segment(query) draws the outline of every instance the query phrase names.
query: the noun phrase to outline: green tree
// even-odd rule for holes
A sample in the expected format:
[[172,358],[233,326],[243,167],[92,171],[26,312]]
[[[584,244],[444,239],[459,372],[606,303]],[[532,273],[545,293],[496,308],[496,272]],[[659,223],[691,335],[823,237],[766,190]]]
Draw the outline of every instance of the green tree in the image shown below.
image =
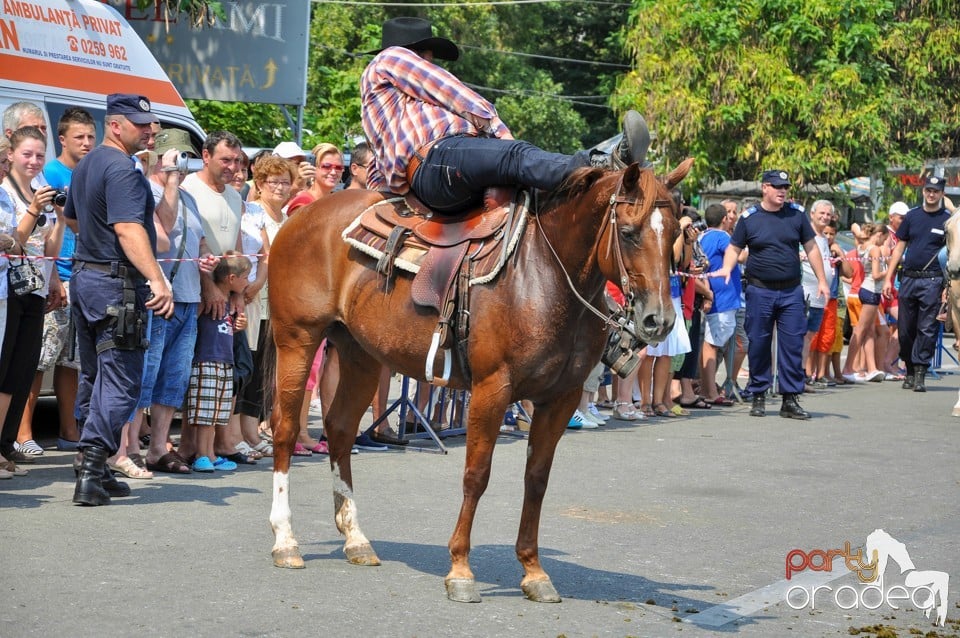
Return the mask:
[[625,40],[635,68],[621,79],[617,92],[618,105],[641,104],[658,132],[659,152],[672,164],[687,156],[697,157],[697,177],[755,179],[763,168],[775,166],[791,170],[801,181],[836,183],[850,176],[881,174],[891,165],[920,166],[925,158],[958,155],[960,120],[956,88],[960,73],[960,53],[956,46],[960,26],[955,2],[941,0],[780,0],[635,0]]

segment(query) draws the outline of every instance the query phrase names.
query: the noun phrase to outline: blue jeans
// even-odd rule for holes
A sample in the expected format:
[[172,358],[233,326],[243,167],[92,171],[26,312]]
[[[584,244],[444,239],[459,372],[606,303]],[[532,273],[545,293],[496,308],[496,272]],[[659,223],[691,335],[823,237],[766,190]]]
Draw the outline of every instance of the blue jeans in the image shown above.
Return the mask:
[[590,165],[588,151],[582,151],[572,156],[544,151],[524,141],[464,136],[451,136],[438,141],[432,146],[414,177],[411,187],[420,200],[435,210],[452,213],[459,212],[481,203],[484,190],[493,186],[522,186],[545,190],[554,190],[574,169]]
[[154,388],[152,394],[152,403],[177,408],[182,406],[189,382],[197,335],[197,322],[198,303],[175,302],[173,316],[167,320],[160,319],[161,324],[165,327],[164,345]]

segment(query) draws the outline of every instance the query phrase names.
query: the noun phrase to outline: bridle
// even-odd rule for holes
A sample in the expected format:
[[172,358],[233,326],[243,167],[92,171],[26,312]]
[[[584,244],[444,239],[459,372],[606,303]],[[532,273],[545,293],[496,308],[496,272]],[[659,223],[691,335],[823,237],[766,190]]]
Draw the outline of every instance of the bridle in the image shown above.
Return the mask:
[[[634,303],[635,295],[629,279],[629,274],[625,264],[619,238],[619,226],[617,210],[619,205],[639,206],[643,200],[633,196],[624,195],[624,173],[619,178],[616,189],[610,196],[606,223],[602,224],[596,243],[600,243],[602,235],[605,229],[609,231],[606,254],[609,257],[612,250],[615,264],[619,272],[620,287],[624,294],[626,302],[623,307],[609,314],[605,314],[596,308],[579,293],[560,259],[546,235],[538,216],[536,216],[537,226],[545,242],[553,255],[565,277],[569,287],[575,298],[587,309],[603,321],[609,328],[627,331],[633,339],[637,339],[634,318]],[[653,202],[653,208],[663,205],[669,207],[669,201],[658,199]]]

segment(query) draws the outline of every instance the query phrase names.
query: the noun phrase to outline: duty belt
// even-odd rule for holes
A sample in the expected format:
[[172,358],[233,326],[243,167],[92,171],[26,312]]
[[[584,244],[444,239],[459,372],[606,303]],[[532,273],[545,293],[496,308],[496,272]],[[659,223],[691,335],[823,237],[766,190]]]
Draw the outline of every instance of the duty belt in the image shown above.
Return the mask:
[[111,277],[135,280],[144,278],[139,271],[130,264],[125,264],[120,262],[98,263],[94,262],[76,261],[75,271],[90,270],[109,274]]
[[943,277],[941,270],[914,270],[904,269],[900,272],[902,277],[922,279],[939,279]]
[[799,278],[789,280],[769,281],[765,281],[752,277],[746,277],[746,284],[760,288],[776,290],[783,290],[796,287],[801,284],[801,279]]

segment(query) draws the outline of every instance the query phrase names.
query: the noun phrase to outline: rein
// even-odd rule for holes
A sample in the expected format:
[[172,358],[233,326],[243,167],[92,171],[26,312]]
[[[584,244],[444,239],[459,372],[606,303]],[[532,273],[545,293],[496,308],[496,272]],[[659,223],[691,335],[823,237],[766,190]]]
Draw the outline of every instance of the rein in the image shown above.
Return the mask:
[[636,205],[639,201],[635,198],[620,196],[623,189],[623,176],[621,175],[615,192],[610,196],[608,221],[610,233],[607,248],[607,255],[609,255],[612,243],[617,265],[620,272],[621,289],[624,293],[627,303],[624,309],[606,315],[597,309],[579,293],[565,267],[545,233],[538,214],[535,217],[539,231],[564,276],[573,295],[584,307],[600,319],[608,326],[615,329],[624,329],[635,339],[632,301],[634,297],[629,281],[629,277],[623,259],[618,235],[617,204],[624,204]]

